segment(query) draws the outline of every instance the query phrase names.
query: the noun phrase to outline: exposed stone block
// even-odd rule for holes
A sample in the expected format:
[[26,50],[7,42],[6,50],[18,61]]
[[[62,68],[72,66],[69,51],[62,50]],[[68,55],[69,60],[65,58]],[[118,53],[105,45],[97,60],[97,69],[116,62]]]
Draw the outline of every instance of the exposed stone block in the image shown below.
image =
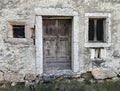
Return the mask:
[[20,74],[13,73],[9,72],[6,72],[4,75],[4,77],[5,81],[14,82],[24,82],[23,77],[24,79],[24,76]]
[[110,78],[117,77],[117,74],[112,70],[108,68],[97,68],[92,70],[92,74],[95,79],[103,79]]

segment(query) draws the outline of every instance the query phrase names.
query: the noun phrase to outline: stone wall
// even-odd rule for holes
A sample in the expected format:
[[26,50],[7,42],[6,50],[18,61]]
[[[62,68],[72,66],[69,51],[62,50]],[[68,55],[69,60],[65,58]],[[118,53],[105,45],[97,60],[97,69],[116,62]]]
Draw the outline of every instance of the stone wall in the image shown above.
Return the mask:
[[[79,18],[79,28],[80,28],[78,33],[79,37],[78,41],[79,47],[78,51],[79,51],[78,55],[79,57],[79,70],[78,74],[84,73],[88,71],[92,71],[93,76],[97,79],[100,79],[118,76],[120,73],[120,48],[119,50],[120,44],[120,35],[119,31],[120,27],[120,1],[118,0],[89,0],[1,0],[0,3],[0,81],[6,80],[10,81],[18,81],[18,79],[22,79],[23,82],[26,74],[38,75],[36,73],[36,54],[35,47],[36,47],[33,42],[33,38],[35,31],[35,9],[38,8],[68,8],[78,12]],[[111,40],[111,46],[107,47],[105,47],[106,53],[102,53],[107,56],[106,57],[104,61],[97,66],[96,67],[90,58],[90,48],[86,47],[85,46],[85,13],[110,13],[111,15],[111,35],[112,33]],[[24,40],[17,40],[9,38],[9,34],[8,34],[10,29],[9,27],[9,23],[14,22],[25,22],[28,29],[27,35],[28,33],[29,37]],[[100,78],[98,74],[103,74]]]

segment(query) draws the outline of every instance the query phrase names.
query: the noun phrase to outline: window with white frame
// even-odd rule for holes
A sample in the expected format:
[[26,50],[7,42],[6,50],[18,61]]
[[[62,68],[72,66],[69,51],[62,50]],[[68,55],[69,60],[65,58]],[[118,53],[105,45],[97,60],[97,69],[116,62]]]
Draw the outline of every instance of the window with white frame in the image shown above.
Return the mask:
[[111,14],[107,13],[86,13],[85,16],[85,46],[88,47],[103,47],[110,46],[111,38]]
[[91,42],[105,42],[105,37],[104,39],[105,35],[105,27],[104,29],[105,25],[105,20],[107,19],[103,18],[89,18],[89,25],[88,34],[89,32],[88,37],[88,41]]

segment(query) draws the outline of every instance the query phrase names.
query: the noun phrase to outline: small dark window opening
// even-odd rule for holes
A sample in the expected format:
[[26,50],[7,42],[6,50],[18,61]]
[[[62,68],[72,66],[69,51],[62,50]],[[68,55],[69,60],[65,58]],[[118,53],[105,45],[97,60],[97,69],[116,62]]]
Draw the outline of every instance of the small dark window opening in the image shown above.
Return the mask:
[[89,40],[89,41],[96,42],[104,42],[105,41],[104,38],[104,30],[105,32],[104,27],[104,23],[105,19],[103,18],[98,19],[94,18],[90,18],[89,21],[89,38],[88,36]]
[[101,50],[102,49],[99,48],[95,49],[95,60],[97,58],[101,58],[101,54],[100,56],[101,52]]
[[25,26],[23,25],[13,25],[13,37],[16,38],[25,38]]

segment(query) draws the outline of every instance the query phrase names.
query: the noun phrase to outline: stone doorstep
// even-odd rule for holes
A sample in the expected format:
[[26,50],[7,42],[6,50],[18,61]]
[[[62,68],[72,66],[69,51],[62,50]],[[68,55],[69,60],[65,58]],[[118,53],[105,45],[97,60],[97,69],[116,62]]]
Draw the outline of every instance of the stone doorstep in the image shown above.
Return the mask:
[[75,77],[76,78],[81,76],[81,74],[77,72],[73,72],[72,70],[50,70],[52,71],[48,71],[44,72],[42,76],[45,77],[54,77],[52,76],[57,77],[63,77],[61,76],[66,77]]

